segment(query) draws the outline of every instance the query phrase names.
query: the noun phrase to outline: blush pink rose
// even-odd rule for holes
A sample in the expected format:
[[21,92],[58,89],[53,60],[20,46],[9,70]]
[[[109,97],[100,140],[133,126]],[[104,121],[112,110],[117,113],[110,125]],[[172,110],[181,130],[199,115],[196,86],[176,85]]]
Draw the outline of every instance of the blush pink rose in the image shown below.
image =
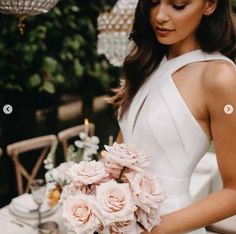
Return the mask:
[[135,171],[141,172],[142,171],[148,167],[150,163],[147,158],[147,157],[143,152],[136,149],[133,145],[127,144],[121,143],[123,144],[119,144],[115,142],[112,146],[105,146],[106,151],[105,156],[110,163],[112,164],[116,164],[120,166],[129,168]]
[[82,234],[86,234],[95,232],[97,230],[102,226],[101,223],[97,210],[95,207],[95,203],[98,202],[94,196],[84,195],[86,194],[81,193],[80,195],[68,197],[64,202],[62,208],[62,218],[67,229],[68,233]]
[[157,209],[150,209],[150,212],[148,213],[143,210],[139,208],[138,208],[136,212],[135,213],[136,217],[138,222],[141,223],[144,228],[150,232],[154,227],[159,225],[161,220],[159,210]]
[[133,192],[133,196],[136,206],[140,207],[142,209],[146,212],[149,212],[151,208],[158,209],[163,201],[164,201],[164,196],[161,189],[161,186],[157,178],[154,174],[147,172],[144,174],[137,173],[133,172],[126,174],[125,175],[127,179],[130,184],[131,190]]
[[[113,179],[117,180],[119,178],[121,171],[123,168],[124,167],[117,164],[112,163],[107,160],[106,159],[105,164],[106,172],[108,173],[111,179]],[[125,176],[124,175],[123,173],[121,180],[122,179],[123,182],[126,182],[127,180]],[[130,169],[128,168],[127,167],[125,171],[127,172]]]
[[95,194],[96,185],[94,184],[90,184],[92,185],[81,185],[80,188],[81,192],[85,193],[83,194],[91,195],[95,195]]
[[120,184],[113,180],[110,181],[106,183],[103,183],[96,187],[96,197],[99,202],[100,206],[100,208],[99,213],[100,211],[102,218],[103,216],[103,221],[102,221],[104,226],[108,226],[111,224],[116,222],[131,221],[135,219],[134,214],[135,209],[136,211],[136,207],[132,199],[132,196],[129,189],[129,185],[126,183]]
[[73,184],[69,184],[69,185],[64,186],[60,195],[60,198],[59,203],[61,204],[67,199],[69,198],[67,197],[75,196],[81,193],[81,192],[78,186],[74,186]]
[[139,234],[139,229],[141,233],[143,230],[140,230],[137,224],[136,221],[124,221],[122,222],[117,222],[111,225],[106,227],[101,233],[104,234]]
[[62,204],[67,198],[71,196],[75,196],[81,193],[81,192],[88,195],[95,195],[95,186],[94,184],[90,185],[81,185],[77,186],[79,185],[72,183],[71,184],[64,186],[61,193],[59,203]]
[[103,163],[94,160],[89,162],[85,161],[82,161],[78,164],[73,165],[69,170],[67,174],[69,175],[72,181],[78,185],[90,185],[95,183],[99,183],[100,180],[107,175],[106,172],[105,168],[103,164]]
[[156,225],[158,225],[160,221],[160,217],[159,210],[161,205],[164,200],[164,196],[162,192],[160,184],[157,179],[155,175],[151,173],[146,172],[148,173],[143,174],[132,172],[133,173],[126,174],[124,175],[128,178],[127,179],[130,184],[131,190],[133,193],[133,197],[135,204],[138,208],[136,214],[138,218],[137,220],[149,231]]

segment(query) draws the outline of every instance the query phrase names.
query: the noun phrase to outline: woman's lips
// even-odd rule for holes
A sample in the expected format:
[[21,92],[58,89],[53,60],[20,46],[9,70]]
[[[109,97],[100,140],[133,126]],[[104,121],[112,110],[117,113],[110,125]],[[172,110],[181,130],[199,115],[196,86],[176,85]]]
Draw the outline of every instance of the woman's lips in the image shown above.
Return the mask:
[[170,33],[174,31],[174,30],[167,29],[163,28],[160,28],[156,27],[156,31],[158,35],[162,36],[166,36]]

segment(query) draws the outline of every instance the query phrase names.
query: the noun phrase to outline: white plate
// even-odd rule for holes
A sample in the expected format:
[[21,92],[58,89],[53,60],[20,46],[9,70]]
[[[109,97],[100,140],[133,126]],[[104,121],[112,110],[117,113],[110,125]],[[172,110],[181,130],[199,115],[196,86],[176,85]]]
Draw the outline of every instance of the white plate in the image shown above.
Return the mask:
[[[17,209],[17,206],[14,205],[14,203],[12,203],[9,205],[9,209],[12,214],[20,218],[33,219],[37,219],[38,217],[38,213],[37,211],[29,212],[24,212],[21,210]],[[55,206],[51,208],[48,208],[50,209],[43,211],[45,212],[41,212],[41,216],[42,218],[46,218],[46,217],[50,216],[57,211],[58,207],[59,206]]]

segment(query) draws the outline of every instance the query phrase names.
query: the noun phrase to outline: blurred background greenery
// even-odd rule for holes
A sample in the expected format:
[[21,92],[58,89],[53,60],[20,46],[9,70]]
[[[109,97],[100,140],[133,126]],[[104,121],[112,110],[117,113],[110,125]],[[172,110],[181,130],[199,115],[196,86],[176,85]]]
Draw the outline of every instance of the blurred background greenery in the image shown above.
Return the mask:
[[[82,114],[92,120],[94,114],[92,107],[94,97],[109,93],[110,88],[117,85],[120,70],[110,65],[104,56],[98,56],[96,51],[97,35],[96,22],[99,12],[109,10],[115,2],[114,0],[89,1],[83,0],[76,1],[72,0],[65,1],[61,0],[53,10],[46,14],[39,15],[35,17],[30,17],[26,19],[26,26],[24,34],[20,35],[17,28],[17,21],[13,16],[0,15],[0,23],[1,27],[0,38],[0,52],[1,56],[0,65],[0,71],[1,77],[0,82],[1,104],[9,103],[13,105],[15,118],[11,114],[12,122],[7,115],[7,119],[2,116],[2,137],[14,124],[18,118],[16,129],[22,125],[22,131],[13,129],[14,133],[19,135],[14,140],[45,134],[42,127],[38,129],[42,132],[33,131],[31,127],[29,133],[23,125],[28,119],[27,126],[35,121],[31,117],[34,116],[37,109],[45,109],[43,119],[48,119],[53,124],[48,124],[45,131],[49,132],[57,130],[56,121],[52,122],[50,118],[56,118],[57,110],[58,106],[79,96],[83,104]],[[5,137],[0,142],[3,147],[10,142]],[[19,122],[19,118],[23,119],[23,123]]]
[[[116,0],[102,0],[98,1],[86,0],[62,0],[48,13],[25,19],[26,27],[22,36],[17,29],[17,19],[8,15],[0,15],[0,52],[1,56],[0,63],[0,103],[1,109],[6,104],[11,104],[14,112],[10,115],[4,115],[1,110],[0,135],[0,146],[4,151],[4,155],[1,159],[0,168],[0,205],[4,205],[15,193],[15,177],[13,165],[5,153],[5,149],[8,144],[24,139],[47,134],[57,134],[60,130],[82,123],[85,116],[96,125],[96,133],[100,138],[100,147],[107,143],[109,134],[115,136],[118,130],[117,122],[111,107],[107,106],[94,112],[94,103],[95,97],[109,94],[111,87],[118,86],[120,69],[111,66],[104,56],[99,56],[96,51],[97,35],[97,18],[100,12],[108,10],[115,4]],[[82,103],[82,109],[79,115],[61,120],[58,115],[59,108],[78,101]]]
[[[3,104],[11,104],[14,112],[10,115],[0,114],[0,146],[4,151],[4,155],[1,159],[0,166],[0,206],[5,204],[16,194],[14,169],[11,160],[5,155],[5,149],[8,144],[24,139],[47,134],[57,134],[60,130],[82,123],[85,116],[96,125],[96,134],[101,140],[100,147],[107,143],[109,134],[115,136],[118,130],[116,118],[111,107],[99,108],[94,108],[94,101],[96,97],[110,94],[110,89],[119,83],[120,68],[111,66],[104,56],[99,56],[96,51],[97,35],[97,18],[100,12],[108,10],[115,4],[115,0],[62,0],[49,13],[27,18],[25,32],[21,36],[18,30],[16,18],[6,15],[0,15],[0,58],[0,106],[2,111]],[[58,113],[60,107],[80,100],[82,107],[81,114],[71,118],[60,119]],[[235,12],[236,10],[236,0],[232,0]]]

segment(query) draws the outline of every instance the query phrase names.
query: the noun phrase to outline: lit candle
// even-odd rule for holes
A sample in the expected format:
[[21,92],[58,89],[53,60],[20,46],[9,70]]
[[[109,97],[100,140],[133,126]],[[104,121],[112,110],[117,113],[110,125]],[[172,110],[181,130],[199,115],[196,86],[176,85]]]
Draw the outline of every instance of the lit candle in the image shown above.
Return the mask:
[[113,137],[114,136],[110,135],[108,141],[108,145],[111,146],[112,146],[113,142]]
[[86,117],[84,120],[85,129],[85,133],[88,137],[89,133],[89,121]]

